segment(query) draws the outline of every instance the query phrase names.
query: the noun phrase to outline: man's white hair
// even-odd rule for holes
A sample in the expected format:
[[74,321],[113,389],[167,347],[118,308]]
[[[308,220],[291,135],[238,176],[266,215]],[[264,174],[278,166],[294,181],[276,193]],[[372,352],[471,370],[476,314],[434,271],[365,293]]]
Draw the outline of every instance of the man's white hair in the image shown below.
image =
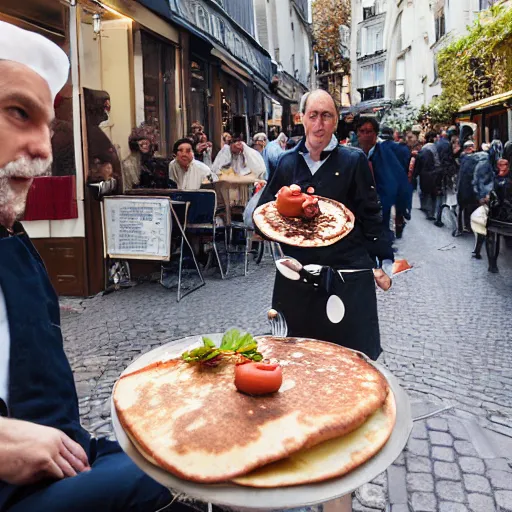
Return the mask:
[[262,141],[267,142],[268,139],[266,134],[263,132],[258,132],[260,133],[256,133],[253,137],[253,142],[258,141]]

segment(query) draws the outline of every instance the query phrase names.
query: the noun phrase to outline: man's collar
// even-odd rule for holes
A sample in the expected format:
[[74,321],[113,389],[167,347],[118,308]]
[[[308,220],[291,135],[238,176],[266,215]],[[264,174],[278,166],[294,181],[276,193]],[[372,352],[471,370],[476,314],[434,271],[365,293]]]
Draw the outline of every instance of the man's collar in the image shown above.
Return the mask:
[[5,228],[4,226],[0,225],[0,239],[3,238],[7,238],[14,235],[23,234],[24,232],[23,226],[19,222],[15,222],[12,228],[12,229]]
[[[327,158],[330,154],[338,145],[338,141],[335,135],[333,134],[329,143],[320,154],[320,160],[318,161],[322,161]],[[305,154],[309,153],[309,151],[306,145],[306,143],[305,136],[301,142],[302,143],[303,143],[301,151]]]

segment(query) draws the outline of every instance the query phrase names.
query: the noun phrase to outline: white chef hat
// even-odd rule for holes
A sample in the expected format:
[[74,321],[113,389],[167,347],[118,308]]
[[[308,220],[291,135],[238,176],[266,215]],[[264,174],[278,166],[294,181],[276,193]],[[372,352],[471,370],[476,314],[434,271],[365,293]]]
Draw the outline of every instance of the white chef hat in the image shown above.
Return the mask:
[[0,60],[7,60],[17,62],[25,65],[41,76],[48,83],[53,99],[66,83],[69,71],[69,61],[65,52],[54,43],[48,39],[36,33],[22,29],[14,25],[0,21]]

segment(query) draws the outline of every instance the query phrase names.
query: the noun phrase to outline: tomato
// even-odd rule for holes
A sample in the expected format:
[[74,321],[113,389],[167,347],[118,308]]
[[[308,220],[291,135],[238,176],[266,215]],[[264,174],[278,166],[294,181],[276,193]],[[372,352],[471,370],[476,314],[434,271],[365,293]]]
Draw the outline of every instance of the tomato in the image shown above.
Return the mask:
[[236,366],[235,373],[235,385],[238,391],[251,395],[262,395],[277,392],[281,386],[282,382],[282,368],[278,364],[256,363],[248,363]]

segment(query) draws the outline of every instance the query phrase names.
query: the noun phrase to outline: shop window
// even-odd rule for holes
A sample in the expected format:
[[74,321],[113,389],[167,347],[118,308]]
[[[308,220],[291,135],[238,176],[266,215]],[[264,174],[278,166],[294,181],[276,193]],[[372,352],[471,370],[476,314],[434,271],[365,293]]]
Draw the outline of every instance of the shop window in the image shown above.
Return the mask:
[[83,88],[83,97],[86,128],[86,183],[93,187],[89,190],[113,193],[123,192],[122,161],[130,155],[129,138],[132,128],[133,113],[130,99],[132,95],[131,83],[133,74],[130,72],[132,23],[130,19],[89,3],[81,5],[79,21],[80,82]]
[[488,9],[492,6],[498,3],[499,0],[479,0],[479,10],[484,10]]
[[174,140],[177,136],[175,109],[175,48],[152,36],[143,31],[141,35],[143,60],[143,77],[145,122],[154,128],[157,141],[157,150],[163,156],[170,156],[172,152],[172,147]]
[[198,27],[199,27],[203,30],[208,33],[210,33],[209,26],[209,17],[208,13],[204,8],[199,5],[196,5],[196,18]]
[[372,7],[367,7],[363,8],[363,20],[365,20],[371,17],[375,16],[376,12],[375,6],[370,6]]
[[445,17],[444,9],[442,9],[436,14],[435,19],[435,28],[436,42],[440,39],[446,34],[446,30]]
[[204,60],[193,57],[190,63],[190,78],[191,94],[190,119],[192,123],[197,122],[204,127],[205,133],[209,134],[208,117],[208,100],[209,88],[208,65]]
[[371,87],[364,89],[357,89],[361,96],[361,101],[367,101],[376,99],[380,99],[384,98],[384,85],[380,86]]

